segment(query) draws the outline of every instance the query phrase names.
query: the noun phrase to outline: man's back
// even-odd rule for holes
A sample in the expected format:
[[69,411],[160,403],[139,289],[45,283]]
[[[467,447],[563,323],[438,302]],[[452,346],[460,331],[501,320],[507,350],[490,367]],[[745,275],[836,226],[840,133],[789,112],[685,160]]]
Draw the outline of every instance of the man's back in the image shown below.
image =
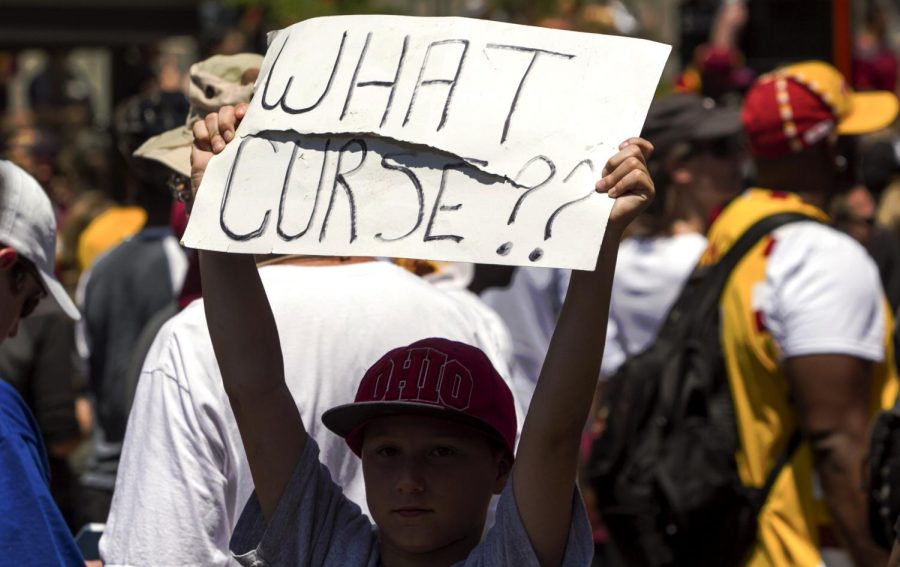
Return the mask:
[[[874,264],[857,242],[821,223],[805,222],[784,226],[760,242],[735,269],[722,296],[722,338],[741,442],[737,465],[743,484],[760,487],[792,434],[800,425],[786,365],[790,359],[824,355],[846,356],[872,363],[872,410],[891,403],[897,390],[892,352],[885,338],[890,319]],[[815,566],[841,552],[814,469],[809,443],[804,443],[781,473],[760,516],[759,541],[747,564]],[[802,202],[797,195],[754,189],[733,202],[710,229],[710,245],[702,262],[716,261],[750,223],[774,212],[796,211],[827,220],[821,211]]]
[[168,226],[150,226],[113,248],[95,262],[91,270],[83,274],[79,286],[80,301],[84,316],[80,326],[79,349],[87,362],[90,385],[96,401],[97,420],[92,453],[86,470],[79,479],[83,487],[83,501],[80,507],[81,522],[102,522],[106,520],[113,490],[131,402],[133,382],[127,378],[133,350],[146,323],[160,310],[173,301],[181,287],[187,268],[187,259]]
[[[112,511],[101,547],[107,564],[229,564],[228,539],[253,486],[247,462],[214,358],[201,302],[195,302],[163,328],[148,356],[138,388],[124,448]],[[496,345],[494,323],[474,307],[434,288],[431,284],[386,262],[366,262],[335,266],[273,265],[259,270],[274,310],[282,342],[287,383],[294,396],[305,401],[299,409],[305,424],[321,448],[321,458],[349,497],[366,509],[360,463],[340,439],[325,430],[318,418],[327,409],[352,400],[362,372],[389,349],[424,337],[441,336],[468,341],[483,348],[503,375],[508,375],[506,361]]]

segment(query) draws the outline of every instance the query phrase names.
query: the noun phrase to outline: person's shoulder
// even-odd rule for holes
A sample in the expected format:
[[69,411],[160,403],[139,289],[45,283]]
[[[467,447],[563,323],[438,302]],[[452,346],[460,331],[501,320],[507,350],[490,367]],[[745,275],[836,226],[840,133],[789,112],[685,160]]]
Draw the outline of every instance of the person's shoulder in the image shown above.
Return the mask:
[[[823,223],[812,221],[802,221],[780,227],[773,232],[774,244],[771,253],[771,262],[789,262],[804,266],[827,263],[833,268],[837,266],[849,267],[841,262],[849,262],[851,266],[863,266],[877,270],[873,261],[864,247],[850,236]],[[832,270],[836,275],[839,271],[851,276],[847,269]]]
[[0,378],[0,437],[5,437],[9,435],[20,435],[24,433],[31,435],[37,435],[38,429],[34,417],[21,396],[14,387]]
[[[197,300],[167,320],[159,329],[151,344],[143,363],[142,374],[160,373],[168,377],[177,379],[178,385],[189,390],[186,366],[214,364],[214,357],[206,323],[202,300]],[[191,382],[217,380],[218,376],[206,376],[204,371],[203,376],[190,376]]]
[[815,222],[799,222],[778,228],[773,234],[774,243],[771,247],[766,269],[766,279],[769,285],[783,300],[804,298],[793,306],[796,310],[803,306],[810,308],[828,304],[852,310],[877,309],[883,297],[882,287],[877,265],[863,246],[849,236],[824,224]]
[[[538,561],[521,517],[510,478],[500,496],[497,508],[496,520],[485,538],[470,554],[462,564],[465,567],[498,567],[510,565],[537,565]],[[573,490],[572,510],[569,521],[569,533],[562,565],[588,565],[594,554],[594,547],[591,529],[582,496],[577,490]]]
[[312,286],[333,281],[371,280],[375,283],[386,279],[395,282],[406,282],[410,283],[421,282],[421,278],[387,260],[372,260],[343,264],[310,266],[301,264],[277,263],[260,266],[259,271],[264,286],[268,287],[290,282],[292,286],[298,283]]

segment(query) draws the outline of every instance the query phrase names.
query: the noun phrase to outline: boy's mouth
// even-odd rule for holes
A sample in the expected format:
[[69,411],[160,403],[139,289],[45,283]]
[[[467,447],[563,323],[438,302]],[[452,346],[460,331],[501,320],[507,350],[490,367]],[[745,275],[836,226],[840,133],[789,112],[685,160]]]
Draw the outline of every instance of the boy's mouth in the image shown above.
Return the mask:
[[432,510],[423,508],[409,507],[405,507],[392,510],[393,513],[405,518],[419,517],[420,516],[434,512]]

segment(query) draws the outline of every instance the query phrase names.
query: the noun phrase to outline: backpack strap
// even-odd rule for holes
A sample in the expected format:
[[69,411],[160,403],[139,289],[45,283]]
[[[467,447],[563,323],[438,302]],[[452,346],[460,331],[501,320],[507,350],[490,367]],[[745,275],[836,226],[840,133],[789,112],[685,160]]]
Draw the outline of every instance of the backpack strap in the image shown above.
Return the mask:
[[765,503],[782,469],[789,463],[802,441],[802,436],[799,429],[795,429],[786,446],[775,465],[769,473],[765,483],[756,493],[751,499],[754,512],[754,517],[758,515]]
[[[820,220],[801,213],[785,212],[768,216],[756,222],[739,238],[718,262],[709,267],[700,285],[697,313],[702,314],[718,308],[719,300],[732,271],[746,254],[764,237],[780,227],[793,222],[804,221],[820,222]],[[769,473],[765,483],[750,499],[754,509],[754,515],[758,515],[766,501],[781,471],[793,457],[802,440],[800,430],[795,430],[775,465]]]
[[[781,226],[789,223],[801,221],[818,221],[818,219],[797,212],[784,212],[765,217],[758,221],[742,234],[719,261],[714,264],[696,268],[684,286],[669,312],[657,338],[659,341],[667,333],[680,333],[695,322],[707,320],[718,310],[720,298],[731,273],[740,261],[762,238]],[[676,403],[678,384],[671,380],[664,380],[661,386],[659,400],[663,415],[670,415]]]
[[790,212],[784,212],[765,217],[754,224],[745,232],[738,239],[718,262],[709,267],[701,287],[698,313],[706,313],[717,307],[720,298],[731,272],[749,251],[764,237],[780,227],[793,222],[804,221],[811,221],[820,222],[816,219],[802,213]]

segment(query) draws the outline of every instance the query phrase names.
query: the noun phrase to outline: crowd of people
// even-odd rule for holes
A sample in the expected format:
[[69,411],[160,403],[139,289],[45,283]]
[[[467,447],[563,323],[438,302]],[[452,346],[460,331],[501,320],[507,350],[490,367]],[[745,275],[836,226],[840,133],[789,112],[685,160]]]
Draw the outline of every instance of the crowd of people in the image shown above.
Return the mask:
[[[179,243],[208,161],[233,141],[264,59],[257,53],[217,54],[192,64],[185,85],[161,80],[116,106],[109,134],[94,128],[91,101],[57,53],[30,85],[31,112],[6,126],[0,177],[0,317],[0,564],[31,565],[386,565],[686,565],[675,532],[714,542],[731,528],[711,503],[705,523],[648,521],[632,535],[620,520],[638,513],[611,500],[611,485],[597,485],[597,466],[611,442],[639,445],[644,429],[624,431],[611,404],[629,404],[620,384],[642,354],[652,353],[692,288],[761,222],[785,212],[795,217],[762,235],[734,264],[717,297],[717,345],[735,443],[728,452],[737,490],[759,491],[749,539],[710,565],[900,565],[891,525],[882,534],[874,526],[900,520],[889,480],[872,500],[872,424],[899,396],[895,322],[900,304],[900,130],[898,118],[898,64],[885,19],[874,11],[857,38],[854,72],[846,77],[826,61],[790,62],[757,76],[742,64],[735,39],[745,18],[742,2],[726,2],[708,38],[673,84],[662,85],[638,138],[624,140],[598,176],[596,190],[615,199],[595,271],[492,267],[423,260],[293,255],[242,255],[186,249]],[[880,460],[877,474],[900,481],[900,454]],[[673,456],[692,474],[689,446]],[[659,479],[657,501],[672,500]],[[613,486],[637,481],[622,473]]]

